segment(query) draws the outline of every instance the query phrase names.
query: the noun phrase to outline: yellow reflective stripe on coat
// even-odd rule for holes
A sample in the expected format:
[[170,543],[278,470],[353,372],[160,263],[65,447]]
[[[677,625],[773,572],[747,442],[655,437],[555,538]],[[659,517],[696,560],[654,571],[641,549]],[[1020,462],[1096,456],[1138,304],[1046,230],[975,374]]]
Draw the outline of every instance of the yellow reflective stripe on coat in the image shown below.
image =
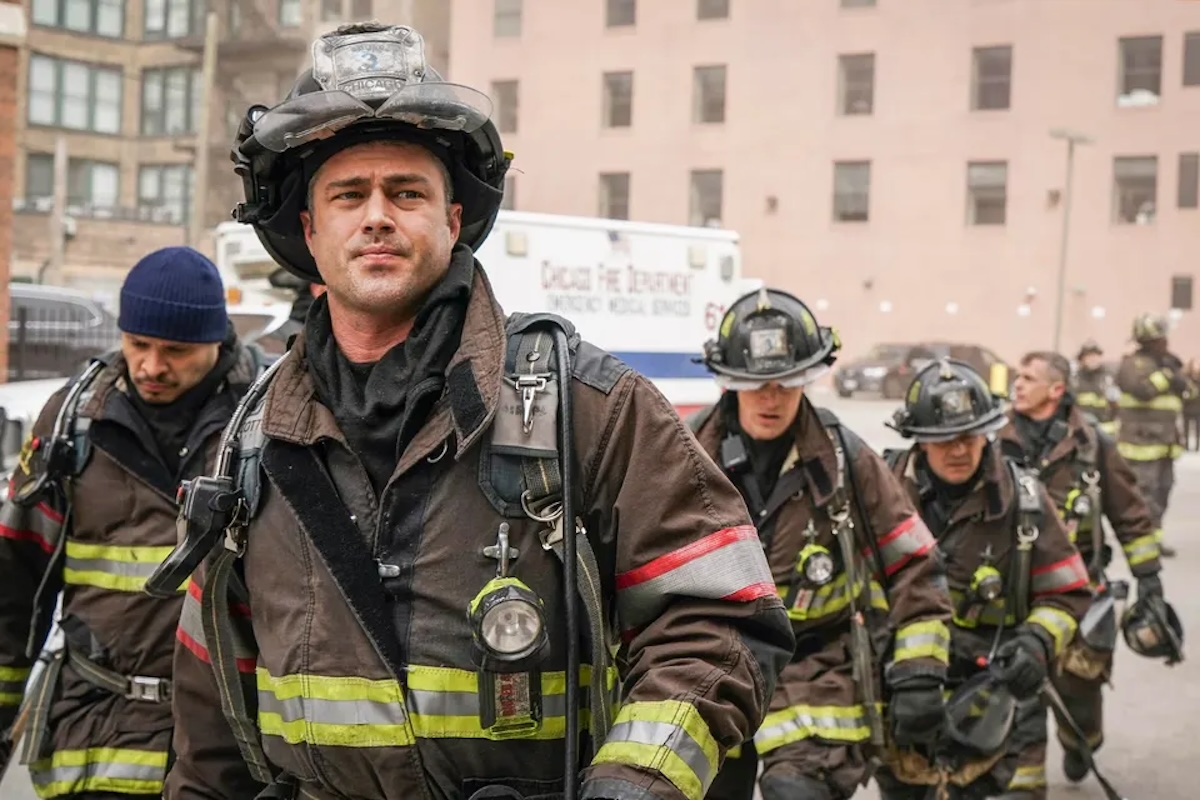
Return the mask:
[[1039,605],[1034,608],[1026,620],[1026,623],[1039,625],[1050,634],[1054,642],[1054,650],[1053,657],[1059,655],[1074,636],[1077,628],[1077,621],[1066,612],[1054,607]]
[[998,599],[987,605],[975,616],[968,618],[959,616],[958,609],[963,606],[964,592],[951,588],[950,593],[953,610],[953,623],[959,627],[971,629],[981,626],[998,626],[1002,624],[1009,626],[1017,624],[1015,614],[1011,613],[1005,614],[1005,604],[1003,599]]
[[83,585],[124,592],[142,592],[146,581],[173,550],[172,546],[97,545],[68,539],[66,546],[66,560],[63,573],[65,583],[69,585]]
[[1117,436],[1119,432],[1119,422],[1116,420],[1108,420],[1110,421],[1101,422],[1098,427],[1101,431],[1110,436],[1113,437]]
[[40,798],[52,798],[89,792],[109,792],[123,794],[161,795],[169,755],[164,752],[109,748],[59,751],[29,766],[35,791]]
[[[800,590],[792,604],[787,609],[788,617],[794,621],[806,621],[820,618],[840,612],[848,608],[849,602],[845,588],[847,578],[844,572],[828,584],[813,591]],[[870,584],[870,594],[869,603],[872,608],[884,611],[889,609],[886,596],[881,585],[873,580]],[[777,585],[776,590],[779,597],[785,600],[791,591],[791,586]],[[856,598],[862,594],[860,582]]]
[[659,773],[673,784],[689,800],[702,800],[717,773],[719,748],[706,723],[693,705],[681,701],[666,700],[650,702],[629,702],[621,708],[605,742],[593,760],[593,764],[618,764],[632,766]]
[[25,667],[12,667],[0,666],[0,707],[13,706],[19,706],[22,700],[25,684],[32,669]]
[[1148,444],[1137,444],[1123,441],[1118,443],[1118,451],[1127,461],[1154,461],[1175,458],[1176,446],[1162,443]]
[[870,738],[870,729],[864,706],[859,704],[847,706],[820,706],[798,705],[767,714],[754,739],[757,751],[762,755],[788,744],[807,739],[818,739],[841,743],[854,743],[866,741]]
[[1149,382],[1161,392],[1166,392],[1170,389],[1171,383],[1170,378],[1160,370],[1157,370],[1148,376]]
[[[458,669],[411,665],[406,672],[407,693],[402,692],[398,681],[296,674],[275,678],[263,667],[257,669],[260,729],[264,735],[278,736],[290,744],[302,743],[363,748],[413,745],[417,738],[490,738],[490,732],[482,727],[478,673]],[[535,740],[564,739],[566,730],[566,672],[553,672],[541,674],[542,721],[539,728],[520,738]],[[591,666],[581,666],[580,686],[588,686],[591,678]],[[580,725],[587,726],[590,716],[585,699],[581,704]],[[617,672],[610,669],[607,682],[610,692],[616,690]]]
[[1045,787],[1047,785],[1046,774],[1044,764],[1035,766],[1018,766],[1007,788],[1011,790],[1031,790]]
[[338,677],[298,674],[276,677],[260,666],[256,671],[259,704],[258,715],[260,731],[265,735],[280,737],[289,744],[307,743],[313,745],[356,747],[411,746],[416,741],[408,717],[399,683],[395,679],[373,680],[356,677]]
[[943,663],[949,663],[950,634],[947,625],[939,620],[925,620],[902,626],[897,630],[894,647],[894,661],[900,661],[919,658],[931,658]]
[[1135,539],[1122,545],[1127,561],[1130,567],[1136,566],[1155,559],[1160,556],[1159,540],[1162,532],[1155,532]]
[[1181,412],[1183,408],[1183,401],[1180,396],[1172,394],[1159,396],[1147,401],[1140,400],[1131,394],[1125,393],[1120,396],[1118,405],[1121,409],[1132,410],[1145,410]]
[[1075,394],[1075,403],[1080,406],[1089,408],[1106,409],[1110,406],[1106,396],[1097,392],[1091,391],[1086,391]]
[[[477,673],[457,669],[413,665],[408,668],[406,702],[416,738],[491,738],[491,733],[482,727],[478,679]],[[566,735],[566,672],[560,671],[541,674],[541,692],[542,716],[540,728],[520,738],[535,740],[563,739]],[[581,700],[580,725],[585,728],[590,722],[587,692]],[[609,668],[606,687],[614,698],[618,677],[617,670]],[[591,665],[582,665],[580,669],[580,687],[587,687],[591,680]]]

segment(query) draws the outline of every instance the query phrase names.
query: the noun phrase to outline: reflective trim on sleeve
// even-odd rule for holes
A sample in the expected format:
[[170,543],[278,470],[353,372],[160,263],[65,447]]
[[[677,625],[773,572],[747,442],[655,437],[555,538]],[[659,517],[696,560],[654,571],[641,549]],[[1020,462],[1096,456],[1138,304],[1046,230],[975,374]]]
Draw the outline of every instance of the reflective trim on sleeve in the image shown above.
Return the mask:
[[775,590],[757,532],[752,526],[740,526],[719,531],[616,577],[618,611],[622,629],[628,631],[642,628],[658,616],[674,596],[744,602],[772,596]]
[[108,748],[93,748],[84,750],[69,750],[59,751],[29,766],[35,791],[40,798],[46,799],[89,792],[108,792],[121,794],[158,795],[162,793],[168,757],[166,752]]
[[[143,591],[146,581],[173,550],[172,546],[101,545],[80,542],[69,538],[66,544],[66,560],[63,572],[64,582],[68,585],[82,585],[117,591],[139,593]],[[182,584],[178,591],[184,591]]]
[[1062,593],[1087,586],[1090,582],[1086,567],[1079,553],[1075,552],[1068,557],[1057,562],[1031,570],[1031,590],[1034,597]]
[[1015,791],[1040,789],[1047,786],[1046,773],[1044,765],[1018,766],[1007,788]]
[[[176,634],[177,641],[190,652],[205,663],[212,664],[203,628],[202,609],[203,592],[201,586],[193,579],[189,578]],[[250,613],[248,606],[235,602],[231,607],[231,613],[235,618],[235,658],[238,671],[245,674],[255,674],[257,659],[257,653],[250,636],[241,634],[240,630],[243,626],[238,624],[238,618],[244,621],[249,619]]]
[[788,744],[807,739],[819,739],[836,743],[855,743],[867,741],[870,737],[870,729],[865,709],[862,705],[842,706],[818,706],[797,705],[767,714],[762,725],[754,737],[756,749],[761,756]]
[[693,705],[675,700],[650,702],[630,702],[622,707],[607,738],[593,760],[593,764],[619,764],[633,766],[659,773],[673,784],[689,800],[702,800],[716,775],[719,759],[718,746],[703,718]]
[[931,658],[945,664],[949,661],[950,634],[947,625],[940,620],[926,620],[909,624],[899,628],[895,637],[894,662],[919,658]]
[[[878,540],[878,544],[886,575],[891,576],[913,558],[929,552],[935,546],[936,541],[920,517],[914,514],[903,521],[890,532]],[[871,563],[872,553],[871,548],[863,549],[863,556]]]
[[1059,655],[1074,636],[1077,628],[1077,621],[1066,612],[1056,608],[1042,605],[1034,608],[1025,622],[1037,625],[1049,633],[1054,643],[1054,658]]
[[1182,398],[1174,394],[1158,396],[1148,401],[1143,401],[1128,393],[1124,393],[1120,397],[1118,404],[1121,409],[1178,412],[1183,411],[1183,403]]
[[1137,538],[1121,545],[1129,565],[1133,567],[1154,560],[1160,556],[1159,540],[1161,536],[1160,532],[1155,532]]
[[1117,420],[1110,420],[1100,423],[1099,426],[1100,430],[1106,434],[1113,437],[1118,436],[1119,426]]
[[52,554],[55,550],[62,534],[64,517],[43,501],[32,507],[22,507],[10,501],[0,506],[0,537],[12,540],[32,542],[47,554]]
[[0,707],[17,706],[22,702],[25,684],[31,672],[31,668],[23,667],[12,667],[0,666]]
[[1155,461],[1173,458],[1174,449],[1171,444],[1136,444],[1122,441],[1118,443],[1118,452],[1128,461]]

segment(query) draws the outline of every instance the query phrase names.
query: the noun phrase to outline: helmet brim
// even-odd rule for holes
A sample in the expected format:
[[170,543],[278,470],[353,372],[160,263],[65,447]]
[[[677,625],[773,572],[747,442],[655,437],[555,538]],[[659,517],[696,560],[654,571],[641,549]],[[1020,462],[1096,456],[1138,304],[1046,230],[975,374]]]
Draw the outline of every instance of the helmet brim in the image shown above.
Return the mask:
[[956,426],[929,428],[931,427],[900,427],[891,423],[885,423],[886,426],[896,431],[905,438],[912,439],[919,443],[937,443],[951,441],[965,435],[975,435],[986,436],[999,432],[1009,423],[1002,408],[996,408],[983,418]]

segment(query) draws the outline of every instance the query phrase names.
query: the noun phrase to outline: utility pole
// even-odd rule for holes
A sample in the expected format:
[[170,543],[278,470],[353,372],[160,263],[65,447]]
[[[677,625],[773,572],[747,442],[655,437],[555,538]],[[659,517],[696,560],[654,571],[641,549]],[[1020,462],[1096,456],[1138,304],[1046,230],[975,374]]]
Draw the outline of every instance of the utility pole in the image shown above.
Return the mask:
[[1065,284],[1069,239],[1073,176],[1073,164],[1076,144],[1091,144],[1094,140],[1084,134],[1066,129],[1057,128],[1050,131],[1051,138],[1067,141],[1066,173],[1063,196],[1063,218],[1057,280],[1055,320],[1053,343],[1053,352],[1061,352],[1061,340],[1063,324],[1063,311],[1065,296]]
[[210,10],[207,15],[202,67],[202,94],[199,105],[201,109],[196,140],[192,208],[187,240],[189,246],[196,247],[204,234],[209,186],[210,136],[212,119],[215,112],[214,96],[219,30],[218,13]]
[[56,140],[54,163],[54,186],[53,207],[49,222],[50,229],[51,253],[45,270],[49,273],[49,283],[53,284],[61,281],[65,260],[68,190],[68,151],[66,138],[60,134]]

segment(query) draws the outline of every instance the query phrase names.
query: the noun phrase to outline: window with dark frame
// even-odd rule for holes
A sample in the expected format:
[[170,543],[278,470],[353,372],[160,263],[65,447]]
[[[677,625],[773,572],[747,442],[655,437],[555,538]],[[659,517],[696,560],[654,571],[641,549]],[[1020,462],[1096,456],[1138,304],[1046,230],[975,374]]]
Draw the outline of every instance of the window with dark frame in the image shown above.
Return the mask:
[[629,71],[609,72],[603,75],[603,125],[607,128],[617,128],[630,127],[632,123],[632,113],[633,73]]
[[120,69],[32,53],[29,58],[27,108],[27,120],[30,124],[109,134],[120,134],[122,122],[123,74]]
[[972,87],[971,106],[972,110],[1005,110],[1010,108],[1012,81],[1012,46],[974,47],[972,57]]
[[1182,82],[1183,86],[1200,86],[1200,32],[1186,32],[1184,37],[1183,76]]
[[977,161],[967,163],[967,223],[972,226],[999,225],[1006,225],[1007,191],[1007,161]]
[[[144,8],[144,19],[143,30],[145,39],[167,39],[184,38],[201,34],[204,27],[204,16],[207,10],[205,0],[146,0]],[[282,21],[282,4],[290,0],[280,0]],[[298,0],[291,0],[294,4]]]
[[725,19],[729,17],[730,13],[730,0],[697,0],[697,20],[721,19]]
[[516,180],[516,176],[509,175],[505,177],[504,188],[501,206],[501,210],[516,210],[517,206],[517,198],[516,193],[517,189]]
[[834,163],[833,218],[835,222],[869,222],[871,161],[843,161]]
[[1194,209],[1200,207],[1200,153],[1192,152],[1179,154],[1178,169],[1177,206],[1182,209]]
[[521,37],[523,17],[523,0],[494,0],[493,19],[493,37],[498,38],[516,38]]
[[1152,224],[1156,216],[1157,188],[1157,164],[1158,160],[1156,156],[1114,157],[1113,212],[1113,221],[1117,224]]
[[1118,93],[1118,105],[1155,104],[1161,95],[1162,81],[1162,36],[1146,36],[1119,38],[1120,70]]
[[502,133],[512,133],[518,131],[519,109],[519,83],[515,80],[505,80],[503,81],[493,81],[491,88],[491,97],[495,105],[495,118],[498,131]]
[[1171,308],[1186,311],[1193,310],[1193,275],[1176,275],[1172,277],[1171,292]]
[[611,28],[632,26],[636,25],[636,0],[606,0],[606,27]]
[[620,220],[628,220],[630,209],[630,188],[631,178],[628,172],[619,173],[603,173],[599,174],[598,197],[598,217]]
[[34,25],[59,28],[87,34],[119,39],[124,37],[124,23],[125,5],[124,0],[32,0],[29,17]]
[[726,106],[726,68],[723,64],[715,66],[700,66],[694,68],[693,91],[693,122],[711,124],[721,123],[725,122]]
[[705,227],[722,224],[723,208],[723,170],[693,170],[690,175],[689,225]]
[[189,219],[193,186],[193,172],[190,164],[157,164],[140,166],[138,178],[138,207],[154,221],[175,224],[186,224]]
[[875,55],[871,53],[838,55],[838,112],[842,115],[872,115],[873,109],[875,66]]
[[202,91],[200,70],[189,65],[183,65],[158,69],[147,69],[142,74],[141,132],[143,136],[156,136],[190,134],[198,130],[201,112],[200,105]]

